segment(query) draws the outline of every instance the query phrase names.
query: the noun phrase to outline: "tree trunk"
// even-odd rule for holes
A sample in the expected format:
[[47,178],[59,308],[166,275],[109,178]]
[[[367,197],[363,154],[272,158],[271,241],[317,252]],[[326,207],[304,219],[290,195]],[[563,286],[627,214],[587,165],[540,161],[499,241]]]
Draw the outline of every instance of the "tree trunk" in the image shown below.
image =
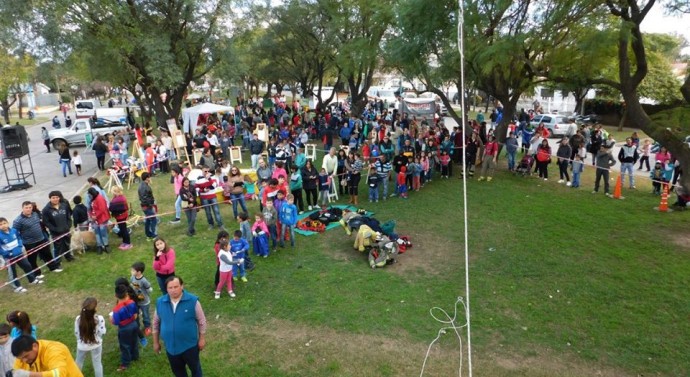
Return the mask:
[[503,110],[503,116],[501,121],[496,128],[494,134],[496,137],[499,144],[504,144],[507,137],[507,133],[508,127],[513,117],[516,113],[517,103],[519,99],[521,94],[515,92],[510,95],[494,96],[504,105]]
[[0,101],[0,107],[2,107],[3,113],[3,117],[5,121],[5,124],[10,124],[9,113],[10,106],[6,100],[2,100],[4,101]]
[[626,121],[627,115],[627,107],[625,107],[622,114],[620,121],[619,119],[618,130],[620,132],[624,131],[623,130],[624,125]]

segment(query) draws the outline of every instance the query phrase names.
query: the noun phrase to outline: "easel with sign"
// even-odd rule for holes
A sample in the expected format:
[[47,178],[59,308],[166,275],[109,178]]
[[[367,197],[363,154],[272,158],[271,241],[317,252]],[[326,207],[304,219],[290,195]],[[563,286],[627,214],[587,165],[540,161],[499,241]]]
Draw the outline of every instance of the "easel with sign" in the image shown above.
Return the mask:
[[189,157],[186,149],[187,144],[185,136],[183,132],[178,129],[175,119],[168,119],[166,122],[171,135],[176,156],[178,156],[179,160],[182,155],[181,151],[183,152],[185,157],[185,161],[191,166]]
[[129,168],[129,172],[127,177],[128,189],[134,181],[140,168],[139,169],[140,161],[144,162],[144,157],[141,150],[141,143],[138,136],[137,136],[133,145],[132,146],[132,152],[130,156]]

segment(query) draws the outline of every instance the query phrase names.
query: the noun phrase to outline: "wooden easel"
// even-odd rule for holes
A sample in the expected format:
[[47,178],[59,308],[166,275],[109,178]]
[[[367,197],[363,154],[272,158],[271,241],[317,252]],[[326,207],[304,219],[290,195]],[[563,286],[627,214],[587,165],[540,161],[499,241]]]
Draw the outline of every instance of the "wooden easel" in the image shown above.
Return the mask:
[[178,128],[175,119],[168,119],[166,122],[172,138],[174,150],[178,160],[181,160],[182,154],[180,151],[184,152],[185,160],[189,166],[191,166],[189,156],[186,148],[187,144],[185,136],[183,132]]
[[107,183],[105,184],[104,189],[108,194],[113,186],[117,186],[121,188],[123,187],[121,182],[115,171],[113,169],[109,169],[108,171],[109,179]]

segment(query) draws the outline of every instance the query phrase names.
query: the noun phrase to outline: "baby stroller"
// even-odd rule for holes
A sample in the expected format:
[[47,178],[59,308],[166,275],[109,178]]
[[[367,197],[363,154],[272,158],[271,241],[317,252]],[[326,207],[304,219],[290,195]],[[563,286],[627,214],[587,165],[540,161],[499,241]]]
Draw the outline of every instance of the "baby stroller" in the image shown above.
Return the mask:
[[519,163],[515,170],[515,174],[519,174],[524,177],[525,176],[529,176],[532,174],[532,170],[534,165],[534,157],[529,154],[525,154]]

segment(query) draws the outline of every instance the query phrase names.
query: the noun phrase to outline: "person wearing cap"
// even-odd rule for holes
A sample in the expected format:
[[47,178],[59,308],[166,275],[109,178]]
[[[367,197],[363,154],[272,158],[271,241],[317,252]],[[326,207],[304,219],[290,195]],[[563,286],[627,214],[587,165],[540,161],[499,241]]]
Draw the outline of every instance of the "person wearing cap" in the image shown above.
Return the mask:
[[650,173],[650,179],[652,180],[653,188],[653,194],[657,195],[661,195],[661,185],[664,180],[664,172],[661,161],[656,161],[654,167]]

